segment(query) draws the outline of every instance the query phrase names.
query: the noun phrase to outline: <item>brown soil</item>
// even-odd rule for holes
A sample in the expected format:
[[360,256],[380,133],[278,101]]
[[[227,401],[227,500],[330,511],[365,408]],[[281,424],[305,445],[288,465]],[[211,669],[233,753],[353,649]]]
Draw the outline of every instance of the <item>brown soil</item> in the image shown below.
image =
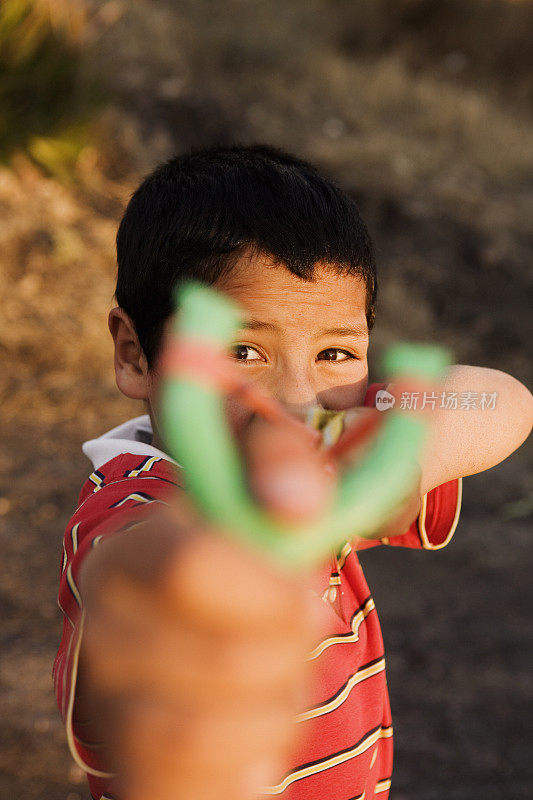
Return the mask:
[[[114,102],[95,123],[99,139],[82,153],[71,185],[46,176],[21,155],[0,172],[0,351],[3,357],[0,378],[0,546],[3,557],[0,578],[2,725],[0,732],[0,796],[9,800],[86,800],[84,777],[71,762],[53,698],[50,671],[60,632],[60,616],[55,604],[61,536],[90,466],[80,450],[81,442],[142,411],[115,390],[106,317],[113,291],[113,240],[120,211],[141,173],[176,150],[213,142],[264,140],[312,158],[356,196],[374,234],[380,266],[381,298],[374,340],[374,353],[396,338],[443,342],[453,348],[457,361],[501,368],[531,383],[531,292],[533,249],[533,124],[526,101],[530,97],[527,71],[517,55],[497,84],[473,43],[472,23],[459,25],[456,42],[447,23],[445,54],[414,46],[436,35],[429,22],[396,21],[397,40],[390,34],[393,16],[377,36],[371,18],[345,20],[348,4],[319,2],[304,3],[230,2],[234,17],[217,8],[207,16],[203,2],[128,4],[120,21],[94,42],[86,68],[104,74]],[[526,709],[532,690],[529,610],[531,606],[530,552],[531,462],[524,448],[500,467],[465,481],[464,513],[453,544],[441,553],[374,551],[363,559],[384,626],[397,745],[393,800],[520,800],[531,796],[531,716]],[[504,33],[518,48],[531,4],[509,13],[493,2],[489,13],[514,14]],[[461,51],[465,59],[441,60]]]

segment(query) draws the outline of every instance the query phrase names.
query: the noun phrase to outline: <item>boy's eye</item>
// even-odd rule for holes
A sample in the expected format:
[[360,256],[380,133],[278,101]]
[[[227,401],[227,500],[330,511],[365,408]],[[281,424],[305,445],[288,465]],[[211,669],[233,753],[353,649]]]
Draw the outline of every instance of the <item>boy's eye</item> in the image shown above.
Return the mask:
[[256,349],[250,346],[246,345],[237,344],[232,346],[230,350],[230,355],[237,360],[244,361],[253,361],[262,360],[262,358]]
[[320,352],[317,357],[318,360],[322,360],[334,362],[344,361],[355,358],[353,354],[346,350],[341,349],[337,348],[329,348]]

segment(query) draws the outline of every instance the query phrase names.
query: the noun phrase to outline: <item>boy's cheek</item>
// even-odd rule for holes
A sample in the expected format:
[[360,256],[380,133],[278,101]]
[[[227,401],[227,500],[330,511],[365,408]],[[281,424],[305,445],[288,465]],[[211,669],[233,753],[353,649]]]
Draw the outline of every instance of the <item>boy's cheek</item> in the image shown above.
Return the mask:
[[368,375],[366,372],[364,377],[356,382],[333,387],[319,393],[317,397],[323,408],[340,411],[364,405],[368,384]]

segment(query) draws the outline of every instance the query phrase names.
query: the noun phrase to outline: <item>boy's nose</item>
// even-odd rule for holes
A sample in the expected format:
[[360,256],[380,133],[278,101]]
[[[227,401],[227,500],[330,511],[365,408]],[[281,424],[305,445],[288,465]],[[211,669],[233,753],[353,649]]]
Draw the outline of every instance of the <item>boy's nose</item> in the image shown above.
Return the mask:
[[278,401],[283,405],[286,410],[294,416],[305,421],[309,410],[320,403],[317,397],[316,389],[309,380],[302,380],[290,382],[279,380],[271,388],[271,392]]
[[285,402],[278,399],[278,400],[291,415],[305,422],[307,421],[310,410],[314,408],[318,405],[320,405],[317,400],[308,402],[298,403]]

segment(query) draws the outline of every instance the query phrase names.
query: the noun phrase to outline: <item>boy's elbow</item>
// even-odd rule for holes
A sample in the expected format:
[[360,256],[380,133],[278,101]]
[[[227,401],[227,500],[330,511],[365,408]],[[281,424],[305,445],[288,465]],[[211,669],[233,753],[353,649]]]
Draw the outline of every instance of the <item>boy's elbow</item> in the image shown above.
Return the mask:
[[514,410],[513,417],[515,421],[516,431],[516,442],[513,450],[520,446],[527,438],[531,432],[533,425],[533,394],[529,391],[527,387],[511,376],[507,375],[507,379],[511,382],[510,391]]
[[[487,439],[493,443],[489,453],[491,462],[485,468],[493,466],[502,461],[520,447],[530,434],[533,423],[533,395],[520,381],[508,374],[494,369],[492,373],[494,386],[497,391],[496,414],[491,423],[495,430],[487,430]],[[487,421],[491,419],[488,415]]]

